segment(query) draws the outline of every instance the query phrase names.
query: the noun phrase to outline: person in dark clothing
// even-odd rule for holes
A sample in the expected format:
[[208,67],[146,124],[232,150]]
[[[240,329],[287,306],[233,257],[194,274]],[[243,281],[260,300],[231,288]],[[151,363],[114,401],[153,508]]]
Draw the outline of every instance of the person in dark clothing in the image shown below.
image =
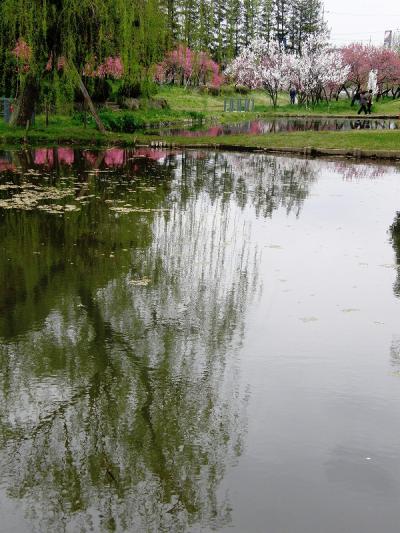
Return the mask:
[[372,90],[369,90],[367,94],[367,110],[368,114],[371,114],[372,106],[372,101],[373,95]]
[[362,91],[360,95],[360,109],[358,110],[358,114],[362,114],[361,113],[363,110],[366,115],[368,113],[367,106],[367,95],[366,91]]
[[290,102],[291,104],[295,104],[296,94],[296,89],[292,87],[289,92],[290,98]]

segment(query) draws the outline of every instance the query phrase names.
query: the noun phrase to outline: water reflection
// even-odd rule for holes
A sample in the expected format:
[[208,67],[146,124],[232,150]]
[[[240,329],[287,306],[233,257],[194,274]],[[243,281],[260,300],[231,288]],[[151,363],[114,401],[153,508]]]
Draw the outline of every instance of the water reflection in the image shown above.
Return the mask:
[[[371,509],[378,494],[390,515],[397,508],[387,495],[398,493],[395,476],[396,452],[397,381],[388,382],[387,353],[395,307],[387,304],[391,289],[391,247],[385,240],[388,213],[393,217],[396,178],[379,179],[394,167],[354,163],[343,160],[326,161],[221,152],[110,149],[97,151],[61,147],[0,153],[0,365],[0,497],[7,492],[6,506],[16,505],[15,522],[4,522],[5,529],[23,531],[22,511],[28,518],[31,531],[193,531],[230,528],[237,531],[274,529],[337,531],[337,508],[351,508],[342,529],[358,527],[361,509]],[[392,342],[392,362],[398,360],[398,343]],[[368,512],[366,532],[377,530]]]
[[205,136],[217,137],[223,135],[234,135],[243,134],[254,135],[297,132],[304,131],[342,131],[371,129],[373,130],[398,129],[400,124],[398,120],[394,119],[380,119],[374,118],[370,119],[348,118],[315,118],[299,117],[289,118],[279,117],[281,118],[260,119],[229,124],[214,125],[208,128],[199,126],[188,129],[176,128],[164,128],[161,130],[145,130],[149,134],[154,133],[165,135],[169,135],[189,137],[196,137]]
[[[391,239],[395,254],[396,258],[397,269],[399,269],[400,263],[400,212],[397,212],[396,216],[389,230],[391,235]],[[400,277],[399,271],[394,285],[394,292],[396,296],[400,297]]]
[[144,149],[138,152],[121,150],[81,151],[70,148],[47,148],[1,154],[0,268],[1,346],[0,421],[2,483],[11,498],[23,500],[26,515],[40,530],[185,531],[191,523],[217,527],[230,523],[230,501],[216,492],[227,468],[235,462],[244,446],[246,393],[234,360],[244,334],[246,310],[259,289],[258,270],[260,252],[251,240],[251,225],[239,214],[248,207],[265,217],[280,207],[298,214],[315,176],[311,161],[237,154],[176,153]]

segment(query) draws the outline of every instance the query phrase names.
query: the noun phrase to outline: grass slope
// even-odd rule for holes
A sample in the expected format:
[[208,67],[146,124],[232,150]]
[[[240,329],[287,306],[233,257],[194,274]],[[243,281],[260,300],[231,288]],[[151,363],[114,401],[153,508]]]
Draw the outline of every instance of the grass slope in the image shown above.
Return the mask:
[[[270,100],[266,93],[261,91],[254,91],[246,96],[235,94],[216,96],[200,94],[197,90],[163,86],[154,97],[166,99],[172,111],[181,112],[195,111],[201,112],[207,117],[216,117],[225,122],[231,117],[235,120],[244,113],[223,113],[224,98],[241,98],[250,97],[255,99],[255,113],[246,115],[262,114],[269,115],[293,115],[297,116],[318,115],[357,115],[358,105],[352,107],[348,99],[340,99],[339,101],[323,102],[313,107],[308,107],[288,104],[289,98],[287,94],[280,94],[278,101],[278,105],[275,109],[271,104]],[[384,115],[400,115],[400,100],[387,99],[373,103],[373,114]]]

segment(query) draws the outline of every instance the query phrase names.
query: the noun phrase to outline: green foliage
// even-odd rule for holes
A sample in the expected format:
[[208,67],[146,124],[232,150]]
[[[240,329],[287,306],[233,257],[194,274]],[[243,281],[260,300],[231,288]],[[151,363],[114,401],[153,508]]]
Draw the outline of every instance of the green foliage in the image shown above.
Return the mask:
[[240,85],[236,85],[235,88],[235,92],[238,94],[245,95],[249,94],[250,90],[248,87]]
[[222,85],[220,88],[220,94],[224,96],[231,96],[235,94],[236,90],[235,86],[233,85]]
[[[42,89],[44,78],[50,77],[49,69],[60,75],[52,80],[53,85],[75,82],[76,72],[81,73],[86,63],[91,60],[99,63],[108,56],[121,56],[125,70],[125,80],[130,83],[139,83],[145,92],[149,92],[148,81],[151,77],[151,66],[161,58],[164,50],[163,44],[163,19],[160,15],[160,0],[78,0],[1,0],[0,5],[0,82],[8,93],[14,91],[25,75],[22,69],[18,70],[12,51],[20,38],[26,42],[32,53],[29,63],[29,72],[37,76]],[[65,57],[72,68],[64,68],[58,72],[57,60],[61,57]],[[59,99],[61,90],[57,89],[55,99]],[[71,91],[67,89],[63,96],[71,96]],[[92,86],[95,95],[98,88]]]
[[139,129],[144,127],[145,123],[136,113],[128,111],[121,111],[117,112],[111,111],[103,111],[99,114],[104,125],[107,130],[115,132],[132,133]]

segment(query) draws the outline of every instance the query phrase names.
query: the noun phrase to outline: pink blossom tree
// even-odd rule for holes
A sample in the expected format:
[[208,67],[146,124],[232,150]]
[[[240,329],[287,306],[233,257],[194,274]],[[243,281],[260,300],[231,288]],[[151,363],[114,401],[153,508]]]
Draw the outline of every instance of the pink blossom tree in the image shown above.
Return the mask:
[[355,43],[353,43],[341,49],[341,51],[344,63],[349,66],[349,70],[347,82],[347,85],[352,84],[358,93],[360,91],[361,87],[366,85],[368,80],[370,70],[374,68],[373,52],[374,48],[372,46]]
[[363,88],[367,88],[370,72],[375,70],[377,77],[377,82],[379,93],[393,91],[394,97],[400,84],[400,54],[396,51],[382,47],[378,47],[353,43],[341,49],[343,60],[350,68],[346,85],[354,87],[354,93],[358,93]]
[[163,61],[155,66],[155,80],[159,83],[169,83],[182,85],[186,86],[191,85],[197,86],[201,84],[209,84],[214,87],[219,87],[223,81],[223,77],[220,71],[219,65],[212,60],[206,52],[196,52],[187,47],[180,45],[178,48],[167,53]]
[[96,67],[95,58],[93,58],[84,65],[82,74],[86,77],[105,79],[103,78],[122,79],[124,72],[124,68],[122,60],[119,56],[114,56],[116,57],[109,56],[101,63]]

